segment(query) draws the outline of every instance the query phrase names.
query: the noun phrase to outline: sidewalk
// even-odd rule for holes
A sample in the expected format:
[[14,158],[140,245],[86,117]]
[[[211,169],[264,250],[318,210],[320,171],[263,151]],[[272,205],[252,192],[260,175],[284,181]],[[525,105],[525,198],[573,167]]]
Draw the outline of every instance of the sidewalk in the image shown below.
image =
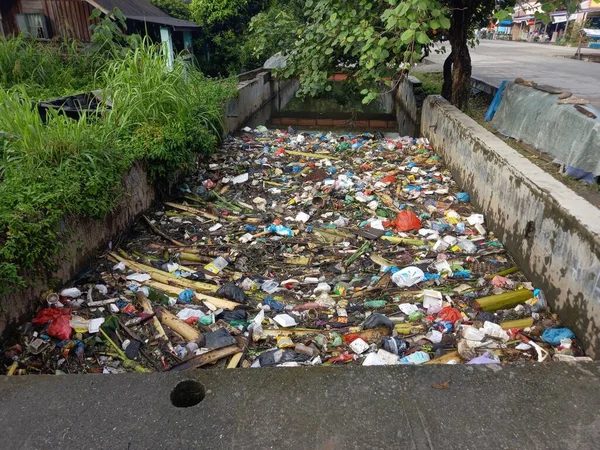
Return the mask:
[[[347,367],[206,371],[144,375],[0,377],[0,422],[3,426],[3,441],[20,450],[48,448],[73,449],[89,448],[141,450],[154,449],[306,449],[331,450],[354,449],[517,449],[597,449],[600,399],[596,392],[600,381],[600,366],[596,363],[571,364],[553,363],[504,366],[465,366],[440,365],[425,367]],[[205,387],[206,397],[199,404],[186,408],[175,408],[168,398],[179,381],[196,377]],[[439,385],[449,380],[449,385],[443,390]]]

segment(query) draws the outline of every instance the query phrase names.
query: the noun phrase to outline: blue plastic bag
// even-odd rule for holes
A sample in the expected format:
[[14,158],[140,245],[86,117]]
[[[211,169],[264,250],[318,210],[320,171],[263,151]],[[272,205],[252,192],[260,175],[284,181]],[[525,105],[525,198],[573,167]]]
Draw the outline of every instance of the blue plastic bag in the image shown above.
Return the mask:
[[192,289],[186,289],[179,293],[178,298],[182,303],[190,303],[194,297],[195,293]]
[[542,339],[546,342],[552,345],[559,345],[562,338],[563,339],[574,339],[575,335],[570,329],[566,328],[554,328],[545,330],[542,334]]

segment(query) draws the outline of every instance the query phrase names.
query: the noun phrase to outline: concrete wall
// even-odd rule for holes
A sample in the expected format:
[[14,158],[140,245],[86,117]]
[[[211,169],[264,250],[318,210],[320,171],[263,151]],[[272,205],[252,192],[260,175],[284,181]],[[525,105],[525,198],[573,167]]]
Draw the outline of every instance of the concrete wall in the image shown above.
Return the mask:
[[600,359],[600,211],[581,197],[518,153],[439,96],[429,96],[424,103],[421,122],[422,135],[428,138],[462,187],[470,193],[473,203],[485,214],[487,227],[501,239],[517,263],[534,284],[544,291],[553,309],[578,335],[590,356]]
[[420,131],[421,111],[422,104],[425,96],[422,90],[422,82],[413,76],[407,76],[402,79],[396,91],[396,114],[398,127],[398,131],[401,135],[418,136]]
[[231,133],[238,129],[256,113],[262,106],[266,104],[277,95],[280,90],[288,91],[291,87],[296,86],[293,90],[297,90],[297,81],[295,80],[279,81],[272,79],[270,70],[265,70],[255,74],[254,78],[247,80],[240,81],[238,85],[238,93],[237,97],[229,101],[226,112],[226,132]]
[[[548,154],[562,163],[592,173],[596,176],[600,175],[600,119],[588,117],[569,104],[558,104],[558,95],[541,91],[547,87],[541,86],[537,88],[522,86],[513,82],[508,82],[502,94],[502,101],[491,123],[501,133],[526,143],[540,151]],[[599,111],[592,107],[588,107],[589,112],[600,115]]]
[[[49,285],[55,286],[66,282],[87,265],[96,255],[98,251],[106,247],[109,241],[134,224],[137,217],[150,207],[159,190],[164,190],[164,186],[152,186],[149,182],[145,165],[141,162],[135,164],[123,178],[123,199],[119,206],[102,220],[94,220],[72,216],[65,217],[59,230],[63,233],[64,250],[58,259],[58,268],[56,272],[47,277],[31,274],[29,280],[33,281],[31,286],[0,299],[0,334],[21,322],[38,307],[43,293],[49,289]],[[228,113],[226,128],[228,134],[234,132],[270,98],[276,90],[276,82],[271,81],[270,71],[262,71],[254,78],[241,82],[238,87],[238,96],[229,102],[227,109]],[[290,81],[288,86],[293,86],[294,81]]]

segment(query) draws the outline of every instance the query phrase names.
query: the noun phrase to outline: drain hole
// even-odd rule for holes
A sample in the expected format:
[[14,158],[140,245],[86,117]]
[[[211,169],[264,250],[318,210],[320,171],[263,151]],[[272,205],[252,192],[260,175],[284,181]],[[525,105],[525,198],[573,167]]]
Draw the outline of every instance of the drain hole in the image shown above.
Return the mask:
[[176,407],[187,408],[199,404],[205,397],[205,388],[201,383],[195,380],[184,380],[177,384],[170,395],[171,403]]

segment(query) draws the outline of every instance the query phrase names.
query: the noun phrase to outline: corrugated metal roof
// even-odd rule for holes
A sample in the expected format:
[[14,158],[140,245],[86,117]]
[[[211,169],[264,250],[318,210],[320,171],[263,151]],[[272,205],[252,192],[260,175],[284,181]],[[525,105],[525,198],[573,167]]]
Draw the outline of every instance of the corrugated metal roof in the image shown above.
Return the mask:
[[91,4],[102,9],[106,12],[118,8],[128,19],[171,26],[176,29],[196,29],[201,28],[196,24],[189,21],[173,18],[146,0],[86,0]]

